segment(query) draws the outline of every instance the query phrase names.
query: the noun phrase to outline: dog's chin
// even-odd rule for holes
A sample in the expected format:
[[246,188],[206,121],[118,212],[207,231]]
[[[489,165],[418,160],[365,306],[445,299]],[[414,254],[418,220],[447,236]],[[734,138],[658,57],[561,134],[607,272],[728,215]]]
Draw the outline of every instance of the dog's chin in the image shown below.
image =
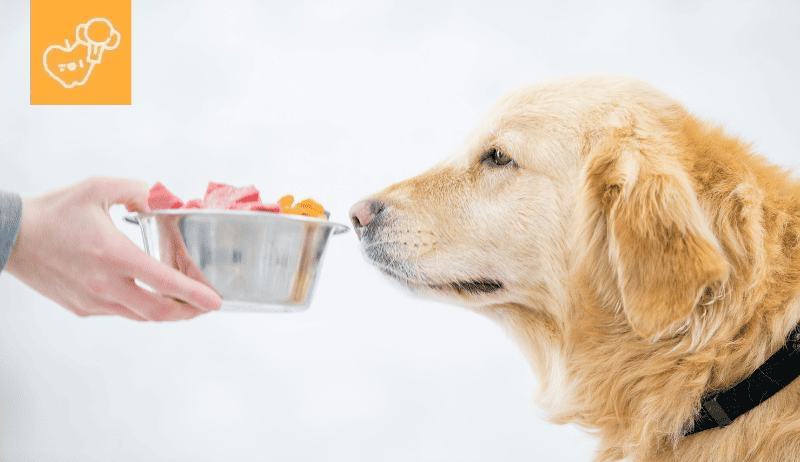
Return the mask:
[[400,285],[414,293],[422,294],[425,293],[435,296],[440,296],[455,295],[462,298],[467,297],[478,297],[485,295],[494,294],[504,289],[504,284],[498,280],[486,278],[479,278],[467,280],[457,280],[452,282],[436,283],[424,282],[425,278],[415,279],[411,279],[404,275],[383,267],[380,267],[381,272]]

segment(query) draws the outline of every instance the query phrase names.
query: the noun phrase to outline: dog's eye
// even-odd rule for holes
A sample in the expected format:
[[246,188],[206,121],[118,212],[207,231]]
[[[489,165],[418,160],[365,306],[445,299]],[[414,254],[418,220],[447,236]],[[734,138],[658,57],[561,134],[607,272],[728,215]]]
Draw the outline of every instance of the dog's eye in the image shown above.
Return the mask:
[[494,167],[516,166],[516,163],[509,157],[497,148],[492,148],[485,153],[481,161],[482,164]]

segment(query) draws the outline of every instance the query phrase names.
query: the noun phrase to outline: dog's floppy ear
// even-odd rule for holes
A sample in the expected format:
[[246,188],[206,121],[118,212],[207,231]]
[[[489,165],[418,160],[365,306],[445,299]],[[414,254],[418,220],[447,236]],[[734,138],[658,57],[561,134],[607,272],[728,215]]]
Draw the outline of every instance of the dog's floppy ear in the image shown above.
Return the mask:
[[[697,305],[709,286],[727,277],[728,264],[712,231],[677,152],[679,147],[665,139],[652,139],[616,130],[596,145],[586,160],[583,196],[585,227],[584,258],[605,259],[589,265],[592,271],[609,271],[613,273],[619,297],[612,295],[622,307],[632,328],[645,338],[652,339],[662,334],[672,325],[688,316]],[[609,277],[595,273],[592,278]]]

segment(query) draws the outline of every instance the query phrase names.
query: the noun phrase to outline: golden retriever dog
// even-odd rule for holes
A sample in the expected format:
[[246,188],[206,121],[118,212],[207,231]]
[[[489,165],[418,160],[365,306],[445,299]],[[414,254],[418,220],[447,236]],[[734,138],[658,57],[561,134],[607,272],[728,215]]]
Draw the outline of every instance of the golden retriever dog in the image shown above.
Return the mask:
[[781,347],[800,319],[800,183],[785,169],[770,164],[745,143],[688,112],[679,102],[639,80],[609,76],[583,76],[553,80],[519,89],[505,96],[482,120],[457,153],[418,176],[389,187],[354,205],[350,214],[368,260],[396,282],[420,296],[461,305],[498,322],[526,355],[540,384],[535,399],[553,423],[575,423],[600,437],[597,461],[800,461],[800,379],[726,426],[688,435],[700,412],[703,398],[744,380]]

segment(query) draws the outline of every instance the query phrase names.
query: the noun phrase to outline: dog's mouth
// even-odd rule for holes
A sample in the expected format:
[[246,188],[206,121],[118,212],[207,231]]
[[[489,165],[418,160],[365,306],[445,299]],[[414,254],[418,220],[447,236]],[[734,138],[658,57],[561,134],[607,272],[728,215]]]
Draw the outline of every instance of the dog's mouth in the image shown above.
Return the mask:
[[462,280],[446,283],[431,283],[408,277],[410,274],[406,268],[396,266],[392,267],[378,266],[382,273],[409,288],[414,289],[428,288],[440,292],[454,292],[459,295],[482,295],[494,293],[504,289],[504,284],[500,281],[493,279],[484,278],[472,280]]
[[428,286],[435,290],[452,290],[460,295],[467,294],[477,295],[494,293],[503,289],[503,285],[500,281],[488,279],[477,279],[479,280],[453,282],[448,284],[432,284]]

